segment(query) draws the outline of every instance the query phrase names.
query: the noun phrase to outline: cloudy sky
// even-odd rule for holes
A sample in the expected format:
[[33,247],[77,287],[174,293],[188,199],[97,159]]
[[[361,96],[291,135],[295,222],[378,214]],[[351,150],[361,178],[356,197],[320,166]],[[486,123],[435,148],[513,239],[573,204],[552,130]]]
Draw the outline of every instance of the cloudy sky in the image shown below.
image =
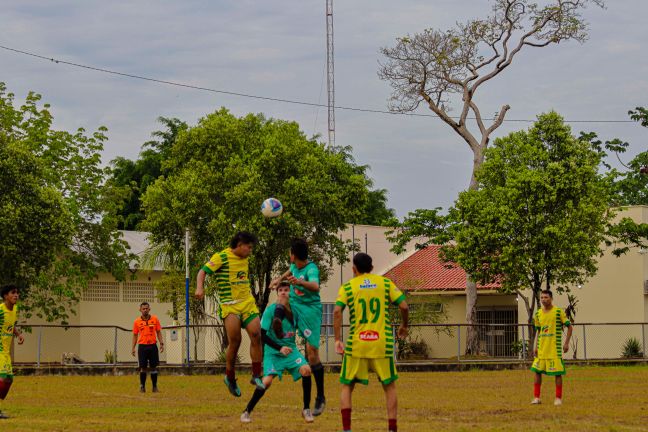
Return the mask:
[[[326,103],[325,70],[325,0],[138,1],[0,0],[0,45],[86,65],[204,87],[272,97]],[[483,88],[477,99],[483,113],[493,113],[504,103],[511,104],[508,119],[532,119],[540,113],[554,108],[568,120],[627,120],[627,111],[637,106],[648,106],[648,57],[644,51],[648,38],[648,3],[644,0],[610,0],[606,11],[591,7],[584,13],[592,26],[587,44],[569,43],[521,53],[517,62],[496,81]],[[157,116],[178,117],[192,124],[202,116],[224,105],[237,115],[260,111],[271,117],[297,121],[308,136],[317,133],[327,136],[326,109],[255,100],[175,87],[99,73],[45,61],[0,49],[0,79],[22,100],[30,89],[40,93],[52,105],[56,127],[66,129],[108,127],[110,140],[103,153],[106,162],[118,155],[136,159],[141,145],[157,127]],[[468,183],[472,156],[467,146],[439,119],[407,117],[337,110],[337,145],[352,145],[357,162],[370,165],[375,186],[389,190],[389,204],[401,216],[417,208],[447,207]],[[335,2],[336,105],[385,109],[390,92],[388,84],[378,79],[379,47],[392,45],[396,37],[430,28],[450,28],[457,22],[484,15],[490,9],[488,0],[356,0]],[[596,131],[603,139],[618,137],[630,142],[633,148],[627,158],[648,147],[648,130],[631,123],[573,123],[574,131]],[[524,123],[508,122],[496,132],[497,137],[529,125]]]

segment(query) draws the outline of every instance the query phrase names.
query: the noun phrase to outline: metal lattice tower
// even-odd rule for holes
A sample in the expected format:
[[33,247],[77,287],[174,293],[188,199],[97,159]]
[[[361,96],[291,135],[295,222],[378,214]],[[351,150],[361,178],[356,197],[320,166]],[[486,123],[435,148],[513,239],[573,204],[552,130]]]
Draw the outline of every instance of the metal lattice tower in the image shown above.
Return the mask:
[[329,147],[335,146],[335,96],[334,73],[334,42],[333,19],[333,0],[326,0],[327,44],[327,82],[328,104],[328,141]]

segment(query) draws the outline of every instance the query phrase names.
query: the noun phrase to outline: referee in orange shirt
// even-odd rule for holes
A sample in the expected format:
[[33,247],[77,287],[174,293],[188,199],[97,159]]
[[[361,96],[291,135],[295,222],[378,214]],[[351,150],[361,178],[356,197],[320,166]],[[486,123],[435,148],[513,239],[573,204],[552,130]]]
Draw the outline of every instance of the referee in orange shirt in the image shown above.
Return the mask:
[[161,326],[160,322],[156,316],[150,314],[150,304],[144,301],[140,306],[140,310],[141,316],[134,321],[132,347],[132,355],[135,356],[136,345],[138,345],[138,357],[140,376],[140,392],[144,393],[147,373],[147,371],[150,371],[152,386],[152,392],[158,392],[157,384],[159,357],[157,342],[159,340],[159,351],[164,352],[164,345],[161,334]]

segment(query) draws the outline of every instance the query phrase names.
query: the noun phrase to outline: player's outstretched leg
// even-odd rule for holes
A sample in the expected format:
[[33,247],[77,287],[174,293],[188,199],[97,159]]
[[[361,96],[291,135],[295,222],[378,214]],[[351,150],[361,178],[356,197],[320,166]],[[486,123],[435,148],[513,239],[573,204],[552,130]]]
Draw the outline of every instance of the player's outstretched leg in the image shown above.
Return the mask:
[[227,334],[229,344],[226,353],[226,375],[224,381],[229,391],[234,397],[241,397],[241,391],[236,382],[235,367],[235,362],[241,342],[241,322],[238,316],[230,314],[224,319],[224,323]]
[[258,389],[265,389],[262,378],[262,358],[263,354],[261,338],[261,330],[259,317],[255,316],[250,322],[246,323],[245,327],[250,339],[250,354],[252,365],[252,377],[250,382]]
[[244,411],[240,417],[240,421],[244,423],[249,423],[252,421],[251,414],[254,409],[256,405],[264,395],[267,390],[270,386],[274,377],[275,376],[264,376],[263,379],[264,389],[256,388],[253,394]]

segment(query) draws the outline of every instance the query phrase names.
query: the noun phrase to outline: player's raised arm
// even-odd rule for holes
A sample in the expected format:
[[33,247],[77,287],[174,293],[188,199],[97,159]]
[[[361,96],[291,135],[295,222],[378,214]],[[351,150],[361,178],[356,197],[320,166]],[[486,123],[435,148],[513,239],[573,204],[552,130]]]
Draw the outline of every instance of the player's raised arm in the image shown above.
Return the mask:
[[269,286],[270,289],[277,289],[280,284],[284,279],[288,278],[291,274],[290,268],[289,270],[288,270],[278,277],[272,280]]

